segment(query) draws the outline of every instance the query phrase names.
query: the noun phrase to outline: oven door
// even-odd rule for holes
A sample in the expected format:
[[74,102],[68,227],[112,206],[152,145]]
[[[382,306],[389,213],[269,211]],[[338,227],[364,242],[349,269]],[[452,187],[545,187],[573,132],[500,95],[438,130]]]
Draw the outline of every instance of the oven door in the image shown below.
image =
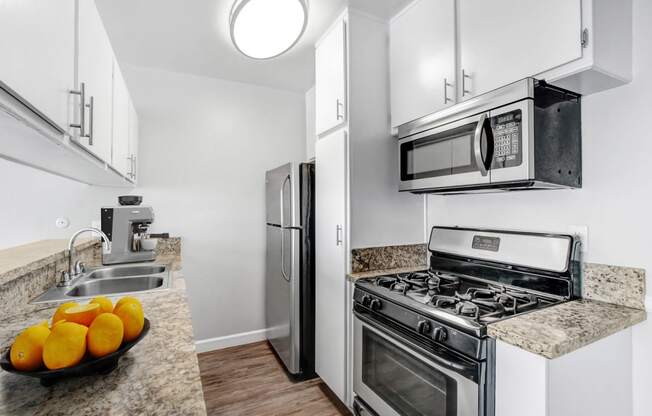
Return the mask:
[[491,183],[490,170],[493,154],[493,140],[488,113],[481,113],[399,140],[399,166],[400,174],[399,191],[421,191],[442,188],[481,185]]
[[370,324],[356,315],[354,322],[354,393],[358,396],[375,412],[382,416],[479,416],[480,398],[478,383],[479,365],[466,360],[453,358],[452,354],[437,356],[398,336],[382,325]]

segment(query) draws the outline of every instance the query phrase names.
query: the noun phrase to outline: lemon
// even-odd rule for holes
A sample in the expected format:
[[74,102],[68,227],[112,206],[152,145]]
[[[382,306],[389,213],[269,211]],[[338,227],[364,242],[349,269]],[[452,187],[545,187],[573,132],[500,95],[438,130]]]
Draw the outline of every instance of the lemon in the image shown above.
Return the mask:
[[50,334],[50,330],[47,325],[47,320],[44,325],[41,323],[27,328],[22,333],[18,335],[11,347],[10,352],[10,361],[14,368],[20,371],[32,371],[37,369],[42,366],[43,362],[42,358],[44,345],[46,340]]
[[104,356],[114,352],[119,348],[122,342],[124,333],[124,326],[122,320],[116,315],[112,313],[102,313],[94,320],[89,328],[87,336],[87,344],[89,353],[96,358]]
[[142,309],[142,305],[141,302],[137,298],[130,296],[126,296],[122,298],[118,300],[118,301],[114,307],[114,311],[116,310],[123,305],[129,303],[135,303],[139,305]]
[[94,298],[89,301],[89,304],[96,303],[99,305],[101,310],[100,313],[105,313],[114,311],[113,310],[113,305],[110,299],[104,296],[99,296]]
[[46,367],[51,370],[71,367],[79,363],[86,353],[86,336],[89,329],[82,325],[71,322],[65,322],[55,326],[45,341],[43,349],[43,361]]
[[52,325],[54,325],[57,321],[64,320],[65,318],[64,313],[68,308],[79,305],[75,302],[67,302],[60,305],[55,312],[52,319]]
[[140,335],[144,325],[144,317],[142,308],[139,303],[130,302],[119,306],[114,312],[122,321],[124,326],[124,341],[132,341]]
[[101,312],[99,304],[95,303],[89,303],[91,304],[73,306],[69,308],[64,311],[64,317],[66,321],[71,322],[77,323],[85,326],[89,326],[93,321]]

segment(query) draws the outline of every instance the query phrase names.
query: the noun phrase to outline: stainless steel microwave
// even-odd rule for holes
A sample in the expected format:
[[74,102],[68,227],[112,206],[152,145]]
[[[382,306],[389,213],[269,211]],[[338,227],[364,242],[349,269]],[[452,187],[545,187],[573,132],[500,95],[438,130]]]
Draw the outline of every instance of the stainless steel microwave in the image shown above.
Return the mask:
[[580,188],[582,184],[581,139],[581,95],[532,78],[528,78],[471,99],[442,111],[405,124],[398,128],[399,166],[400,173],[399,190],[417,193],[441,193],[445,194],[535,189]]

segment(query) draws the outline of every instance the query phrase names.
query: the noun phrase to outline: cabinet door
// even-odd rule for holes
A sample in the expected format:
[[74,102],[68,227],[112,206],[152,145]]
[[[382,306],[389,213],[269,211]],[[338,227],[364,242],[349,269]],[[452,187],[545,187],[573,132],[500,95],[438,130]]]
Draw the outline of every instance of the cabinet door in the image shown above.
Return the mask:
[[128,152],[129,156],[130,168],[128,176],[135,182],[136,182],[138,175],[138,163],[139,127],[139,120],[133,101],[129,100],[129,148]]
[[346,134],[341,130],[316,141],[316,183],[315,187],[316,207],[316,238],[315,243],[316,253],[315,338],[316,348],[315,365],[316,371],[328,386],[341,400],[345,401],[346,381],[346,249],[345,229],[347,190],[346,180],[347,158]]
[[70,122],[69,115],[69,91],[74,88],[75,38],[75,0],[44,1],[40,0],[2,0],[0,4],[0,55],[2,59],[0,66],[0,81],[5,84],[62,129],[67,130]]
[[460,70],[458,86],[460,97],[464,99],[489,91],[526,77],[535,75],[581,57],[582,53],[581,40],[581,0],[492,0],[462,0],[457,2],[458,8]]
[[455,0],[419,0],[390,23],[390,70],[391,92],[391,124],[395,127],[437,111],[455,103]]
[[345,121],[347,112],[346,95],[346,67],[345,63],[346,45],[346,25],[344,21],[340,21],[329,31],[316,48],[315,56],[316,96],[316,133],[320,134],[337,126]]
[[78,67],[78,83],[85,83],[86,89],[85,117],[87,137],[81,137],[77,136],[77,140],[86,148],[104,161],[111,162],[112,136],[112,80],[113,76],[112,72],[114,57],[111,45],[98,11],[94,0],[78,0],[79,25],[78,34],[79,38]]
[[113,95],[113,109],[112,114],[113,118],[112,141],[113,148],[112,155],[112,166],[126,177],[131,170],[129,149],[130,133],[129,119],[130,107],[130,101],[127,87],[117,62],[114,62]]

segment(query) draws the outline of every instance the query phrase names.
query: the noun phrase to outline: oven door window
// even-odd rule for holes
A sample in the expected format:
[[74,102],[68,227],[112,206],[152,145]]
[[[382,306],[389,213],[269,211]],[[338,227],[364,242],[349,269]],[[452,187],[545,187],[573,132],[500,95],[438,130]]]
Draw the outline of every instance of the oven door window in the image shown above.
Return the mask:
[[401,167],[401,180],[405,181],[451,175],[461,173],[477,171],[478,169],[473,153],[473,144],[474,134],[477,123],[470,123],[456,128],[403,143],[400,147]]
[[362,367],[362,382],[399,414],[407,416],[457,416],[458,391],[456,380],[417,359],[370,330],[364,326],[362,333],[363,362]]

